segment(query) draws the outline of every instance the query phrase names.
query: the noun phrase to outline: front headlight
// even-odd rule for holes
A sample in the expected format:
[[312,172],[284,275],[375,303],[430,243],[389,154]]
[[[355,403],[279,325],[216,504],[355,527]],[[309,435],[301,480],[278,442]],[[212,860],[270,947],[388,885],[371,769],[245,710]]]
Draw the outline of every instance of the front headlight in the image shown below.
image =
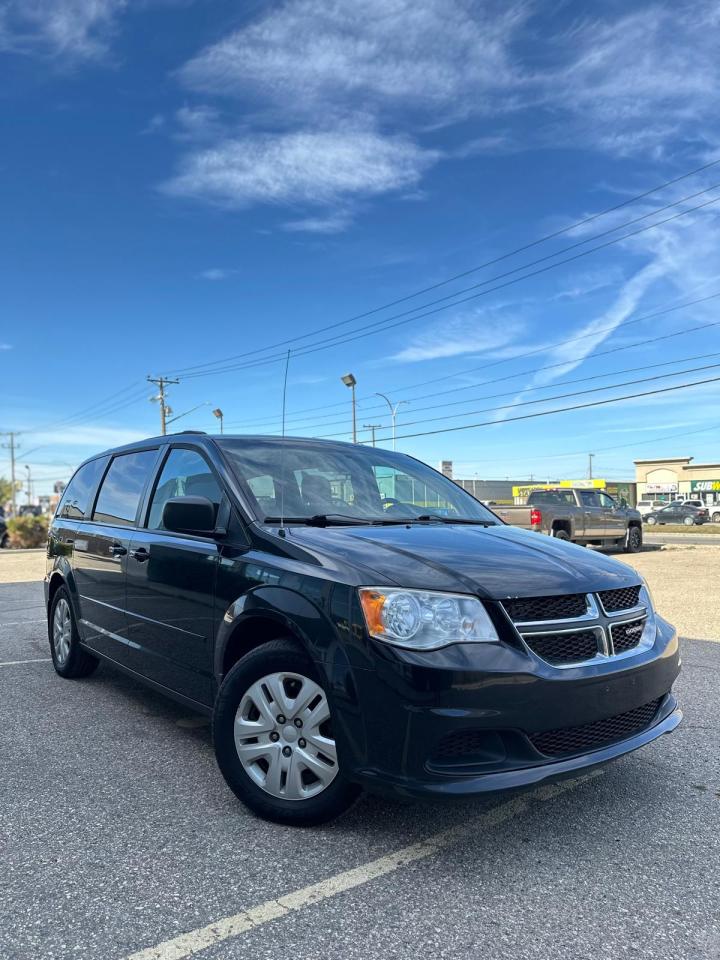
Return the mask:
[[380,587],[359,588],[360,601],[368,631],[372,637],[399,646],[421,650],[433,650],[456,642],[498,642],[499,638],[484,606],[477,598],[464,595]]
[[640,645],[644,647],[648,647],[655,643],[657,628],[653,600],[648,586],[643,577],[643,585],[640,590],[639,597],[640,602],[646,607],[647,615],[642,635],[640,641]]

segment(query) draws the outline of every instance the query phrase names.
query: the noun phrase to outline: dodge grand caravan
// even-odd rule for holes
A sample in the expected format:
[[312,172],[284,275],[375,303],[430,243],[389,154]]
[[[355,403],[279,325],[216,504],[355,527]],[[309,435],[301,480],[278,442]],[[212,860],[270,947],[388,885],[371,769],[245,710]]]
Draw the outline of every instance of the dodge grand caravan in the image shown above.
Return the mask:
[[510,527],[454,483],[414,458],[374,448],[297,438],[207,436],[188,433],[144,441],[92,457],[78,469],[65,491],[50,529],[45,587],[51,652],[56,672],[66,678],[87,677],[103,659],[189,706],[212,715],[214,747],[220,769],[233,792],[260,816],[289,824],[320,824],[344,811],[365,787],[413,796],[456,797],[518,787],[565,776],[625,754],[676,728],[682,717],[671,689],[680,666],[677,631],[656,613],[643,579],[627,565],[578,546]]

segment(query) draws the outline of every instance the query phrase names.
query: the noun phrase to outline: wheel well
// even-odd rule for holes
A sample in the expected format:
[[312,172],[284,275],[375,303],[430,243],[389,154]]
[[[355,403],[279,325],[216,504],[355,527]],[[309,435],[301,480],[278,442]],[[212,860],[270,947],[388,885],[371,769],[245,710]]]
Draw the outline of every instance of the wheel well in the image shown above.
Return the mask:
[[59,573],[55,573],[51,578],[48,591],[48,610],[52,604],[53,598],[59,587],[65,585],[65,582],[63,578]]
[[557,520],[553,521],[552,528],[553,531],[557,531],[560,530],[567,533],[569,535],[571,535],[571,525],[569,521]]
[[246,654],[252,650],[270,641],[293,634],[291,630],[284,624],[272,618],[259,616],[254,616],[240,622],[230,636],[223,655],[222,676],[224,677],[234,664]]
[[639,529],[642,530],[642,521],[640,520],[633,520],[629,521],[628,527],[634,527]]

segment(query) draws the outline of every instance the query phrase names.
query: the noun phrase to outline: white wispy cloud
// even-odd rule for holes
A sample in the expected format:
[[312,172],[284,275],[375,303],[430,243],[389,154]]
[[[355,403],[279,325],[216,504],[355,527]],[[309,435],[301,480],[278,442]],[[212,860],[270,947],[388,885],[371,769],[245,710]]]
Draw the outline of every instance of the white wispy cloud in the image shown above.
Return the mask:
[[295,132],[278,135],[255,135],[220,142],[210,149],[200,149],[185,157],[177,174],[162,187],[169,194],[204,199],[227,207],[243,207],[255,202],[282,204],[336,205],[347,198],[377,195],[416,184],[424,170],[436,161],[436,153],[422,149],[404,137],[386,137],[374,131],[344,130],[327,132]]
[[108,43],[113,33],[116,19],[128,5],[126,0],[6,0],[0,6],[0,49],[20,53],[32,53],[76,59],[96,60],[105,56],[108,50]]
[[349,101],[358,109],[376,113],[400,107],[464,110],[467,95],[474,94],[473,112],[482,107],[482,94],[492,90],[497,97],[514,86],[513,68],[508,55],[508,44],[526,15],[524,5],[471,4],[461,0],[426,0],[422,3],[411,3],[406,0],[367,0],[363,4],[317,0],[291,0],[201,52],[180,71],[183,82],[193,89],[245,98],[251,94],[295,116],[300,111],[315,113],[319,106],[345,116]]
[[12,345],[7,343],[0,343],[0,351],[7,351],[13,349]]
[[413,362],[471,354],[496,355],[509,346],[523,334],[525,326],[522,321],[506,317],[493,316],[491,311],[476,310],[433,325],[427,330],[411,339],[409,344],[393,356],[392,360],[400,362]]
[[210,281],[219,281],[230,278],[238,273],[237,269],[229,268],[219,268],[209,268],[202,271],[198,274],[198,278]]

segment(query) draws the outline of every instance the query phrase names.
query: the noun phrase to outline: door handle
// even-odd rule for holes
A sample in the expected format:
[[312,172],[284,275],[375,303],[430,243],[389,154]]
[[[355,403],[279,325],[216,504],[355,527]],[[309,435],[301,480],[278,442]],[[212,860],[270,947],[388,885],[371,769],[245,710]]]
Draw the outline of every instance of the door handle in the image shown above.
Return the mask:
[[144,562],[150,559],[150,554],[146,548],[142,547],[135,550],[130,550],[130,556],[139,562]]
[[109,552],[112,556],[121,557],[127,554],[127,548],[119,544],[115,543],[110,546]]

